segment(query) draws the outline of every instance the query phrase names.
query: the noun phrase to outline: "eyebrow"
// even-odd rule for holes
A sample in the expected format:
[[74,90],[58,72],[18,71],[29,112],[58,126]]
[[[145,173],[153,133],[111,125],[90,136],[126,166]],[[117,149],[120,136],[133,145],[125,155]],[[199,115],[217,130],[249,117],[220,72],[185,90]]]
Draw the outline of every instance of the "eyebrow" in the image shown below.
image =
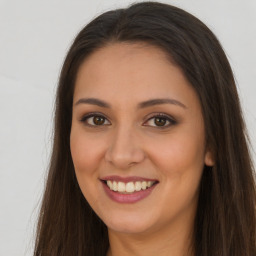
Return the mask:
[[[151,99],[146,101],[144,101],[138,104],[137,108],[140,109],[156,105],[169,104],[171,104],[179,106],[185,109],[187,108],[184,104],[177,100],[168,98],[159,98],[155,99]],[[111,105],[108,103],[102,100],[95,98],[80,98],[75,104],[75,106],[82,104],[89,104],[94,105],[105,108],[111,108]]]

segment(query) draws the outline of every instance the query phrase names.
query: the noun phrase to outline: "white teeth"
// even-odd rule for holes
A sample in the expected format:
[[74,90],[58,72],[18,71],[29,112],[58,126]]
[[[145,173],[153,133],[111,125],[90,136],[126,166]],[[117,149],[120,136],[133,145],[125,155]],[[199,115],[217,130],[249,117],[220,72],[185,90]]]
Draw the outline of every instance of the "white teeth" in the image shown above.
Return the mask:
[[126,188],[125,183],[121,182],[118,182],[118,192],[125,192],[126,190]]
[[113,190],[113,186],[112,181],[108,180],[107,183],[108,187],[112,190]]
[[143,181],[129,182],[127,183],[108,180],[107,181],[107,185],[110,189],[111,190],[122,193],[132,193],[136,191],[146,190],[146,189],[150,187],[155,183],[152,181]]
[[118,183],[115,181],[113,181],[113,186],[112,190],[117,191],[118,191]]
[[126,192],[130,193],[134,192],[135,188],[134,183],[132,182],[128,182],[126,185]]
[[152,181],[148,181],[147,183],[147,187],[151,187],[152,186],[154,182]]
[[136,191],[140,191],[141,189],[141,182],[137,181],[135,183],[135,189]]
[[142,183],[142,188],[144,191],[147,187],[147,183],[148,182],[144,181]]

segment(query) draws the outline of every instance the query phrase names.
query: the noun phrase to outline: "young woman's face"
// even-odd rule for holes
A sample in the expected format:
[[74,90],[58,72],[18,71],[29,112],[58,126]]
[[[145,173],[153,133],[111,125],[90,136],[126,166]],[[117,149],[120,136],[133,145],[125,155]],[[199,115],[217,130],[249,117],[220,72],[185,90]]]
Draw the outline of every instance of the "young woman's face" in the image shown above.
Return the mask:
[[197,207],[198,189],[204,165],[213,165],[213,160],[205,145],[205,135],[203,118],[199,100],[195,92],[178,67],[169,62],[162,51],[156,47],[137,44],[114,43],[97,51],[84,61],[79,70],[75,86],[72,124],[70,140],[72,157],[78,182],[83,194],[93,209],[104,222],[110,230],[127,233],[153,232],[162,228],[170,227],[179,223],[184,226],[192,222]]

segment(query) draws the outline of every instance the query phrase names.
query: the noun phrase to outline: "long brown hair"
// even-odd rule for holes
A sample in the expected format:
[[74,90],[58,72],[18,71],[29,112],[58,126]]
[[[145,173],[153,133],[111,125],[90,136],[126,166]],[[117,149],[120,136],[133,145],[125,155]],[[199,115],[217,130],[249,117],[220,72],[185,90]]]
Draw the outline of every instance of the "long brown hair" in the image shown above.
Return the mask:
[[88,56],[101,47],[113,42],[144,42],[159,47],[169,56],[171,61],[178,65],[199,96],[202,108],[206,130],[207,144],[211,149],[215,157],[215,167],[205,167],[201,182],[199,199],[194,231],[194,250],[196,256],[249,256],[256,255],[256,236],[255,231],[256,225],[255,204],[256,200],[254,170],[248,147],[249,142],[232,71],[226,56],[220,44],[214,34],[198,19],[185,11],[170,5],[154,2],[143,2],[134,4],[125,9],[118,9],[104,13],[93,20],[77,35],[67,55],[61,73],[56,98],[54,141],[48,177],[40,213],[34,255],[39,256],[73,256],[105,256],[109,245],[106,225],[98,218],[86,200],[81,192],[76,179],[70,151],[70,145],[69,141],[71,126],[74,84],[79,66]]

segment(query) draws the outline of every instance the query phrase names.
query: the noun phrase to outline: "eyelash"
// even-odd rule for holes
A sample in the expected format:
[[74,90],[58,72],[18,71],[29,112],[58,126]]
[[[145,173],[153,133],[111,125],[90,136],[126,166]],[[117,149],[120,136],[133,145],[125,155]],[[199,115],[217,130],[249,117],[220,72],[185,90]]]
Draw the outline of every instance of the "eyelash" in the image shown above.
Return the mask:
[[[168,125],[160,126],[154,125],[156,126],[150,126],[160,129],[164,129],[169,128],[169,127],[177,124],[177,120],[176,122],[174,119],[167,115],[162,113],[155,113],[148,118],[146,122],[150,121],[151,119],[158,118],[165,119],[165,120],[170,123]],[[96,128],[105,125],[92,125],[87,123],[88,119],[92,117],[99,117],[104,119],[104,121],[108,119],[103,115],[99,113],[91,113],[82,117],[80,121],[86,125],[87,126]],[[108,123],[107,125],[109,125]]]

